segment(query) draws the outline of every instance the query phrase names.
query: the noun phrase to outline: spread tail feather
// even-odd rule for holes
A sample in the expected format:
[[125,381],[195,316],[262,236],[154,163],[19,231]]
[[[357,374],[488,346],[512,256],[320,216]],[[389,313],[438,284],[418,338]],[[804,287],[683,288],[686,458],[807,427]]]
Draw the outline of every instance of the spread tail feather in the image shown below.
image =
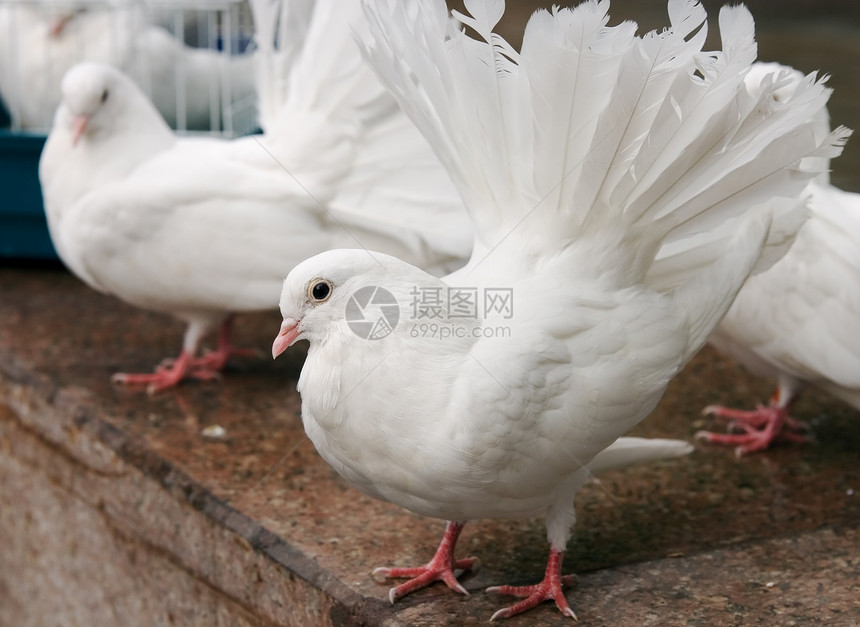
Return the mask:
[[[723,256],[737,230],[736,224],[742,217],[728,221],[720,228],[698,232],[690,235],[680,231],[667,238],[647,276],[646,284],[660,291],[667,291],[679,285],[701,269]],[[753,270],[753,274],[764,272],[783,256],[794,242],[794,236],[808,216],[807,207],[812,188],[808,186],[804,193],[795,197],[775,197],[767,201],[773,212],[773,221],[762,255]],[[799,89],[803,90],[807,84],[815,80],[814,75],[806,76],[792,68],[773,63],[755,63],[744,79],[746,90],[756,99],[757,107],[763,110],[781,107]],[[829,179],[828,171],[830,159],[840,153],[851,132],[841,127],[831,133],[827,108],[822,106],[812,118],[810,129],[820,146],[801,160],[808,164],[807,169],[820,172],[811,185],[818,183],[826,186]],[[768,97],[761,97],[764,91],[769,93]]]
[[[471,16],[456,14],[449,22],[444,3],[431,0],[364,2],[371,33],[364,50],[380,75],[436,151],[463,196],[476,228],[476,250],[491,249],[506,239],[528,256],[566,248],[575,242],[598,269],[612,268],[628,283],[643,281],[663,243],[715,228],[776,197],[798,198],[809,179],[816,175],[821,159],[809,159],[820,150],[837,155],[846,132],[839,130],[825,140],[816,139],[811,119],[824,107],[830,92],[814,76],[805,78],[790,97],[765,108],[776,88],[773,82],[762,82],[760,94],[746,93],[743,80],[756,56],[753,19],[744,6],[724,7],[719,18],[724,50],[703,53],[706,14],[697,0],[669,0],[670,28],[636,37],[633,23],[608,27],[608,2],[591,0],[573,8],[537,12],[528,23],[519,55],[492,30],[504,10],[501,0],[469,0],[465,5]],[[465,26],[477,34],[478,40],[467,35]]]

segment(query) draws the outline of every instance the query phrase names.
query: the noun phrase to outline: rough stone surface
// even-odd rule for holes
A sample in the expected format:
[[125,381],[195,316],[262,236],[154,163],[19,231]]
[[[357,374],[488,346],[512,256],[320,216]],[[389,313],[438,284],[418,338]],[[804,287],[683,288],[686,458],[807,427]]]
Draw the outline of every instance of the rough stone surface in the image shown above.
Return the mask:
[[[327,625],[471,625],[482,623],[508,599],[482,592],[490,584],[535,582],[542,574],[547,549],[542,521],[476,521],[465,528],[458,553],[480,556],[483,568],[462,581],[472,595],[461,598],[438,584],[390,606],[386,590],[369,576],[374,566],[423,564],[436,547],[443,525],[369,498],[349,487],[318,457],[302,430],[295,386],[303,351],[292,349],[280,360],[236,361],[219,382],[189,383],[156,397],[114,387],[108,378],[115,371],[146,371],[179,349],[182,325],[93,292],[59,267],[0,264],[0,625]],[[814,426],[817,445],[780,447],[737,461],[730,450],[699,445],[689,458],[612,473],[586,486],[577,499],[578,524],[566,557],[566,568],[579,574],[578,586],[567,594],[583,625],[860,625],[860,421],[857,411],[811,389],[793,411]],[[835,121],[860,128],[852,87],[860,61],[860,23],[850,6],[843,16],[819,15],[799,2],[800,19],[778,14],[786,4],[758,0],[766,19],[759,19],[761,57],[831,71],[836,92],[831,108]],[[714,402],[747,407],[768,399],[771,382],[756,379],[706,348],[671,386],[656,412],[636,428],[635,434],[690,439],[698,429],[720,427],[698,416],[701,408]],[[266,353],[280,323],[275,313],[238,318],[237,341]],[[853,145],[835,165],[834,180],[847,189],[860,189]],[[568,624],[548,604],[507,625]],[[632,0],[615,0],[613,17],[640,17]],[[522,1],[502,28],[511,31],[536,3]],[[657,26],[652,7],[662,2],[641,2],[644,26]],[[205,428],[222,426],[223,438],[205,437]]]
[[[481,591],[490,584],[528,582],[541,575],[546,548],[542,521],[476,521],[465,528],[459,551],[482,557],[483,569],[463,581],[473,595],[465,599],[438,585],[389,606],[386,589],[368,575],[375,565],[423,563],[434,550],[442,525],[368,498],[349,487],[317,456],[301,430],[295,385],[301,354],[280,362],[238,362],[219,383],[189,384],[155,398],[112,387],[108,375],[119,367],[143,369],[171,351],[181,328],[93,293],[59,268],[6,268],[0,275],[0,624],[117,624],[114,617],[133,617],[138,624],[228,624],[319,624],[454,625],[483,623],[504,600]],[[785,446],[737,462],[730,451],[699,446],[691,457],[610,474],[584,487],[578,499],[579,523],[565,563],[581,575],[578,587],[568,594],[584,625],[616,625],[633,618],[635,624],[791,624],[855,625],[859,620],[860,428],[857,412],[812,391],[799,404],[796,414],[815,423],[817,446]],[[697,410],[711,401],[746,404],[767,396],[768,383],[749,379],[740,369],[706,349],[672,385],[655,413],[636,430],[640,434],[688,438],[703,425]],[[240,318],[242,343],[264,348],[277,328],[276,315]],[[561,619],[549,605],[509,624],[557,624]],[[203,429],[216,423],[227,431],[224,439],[206,439]],[[70,320],[55,313],[77,310]]]

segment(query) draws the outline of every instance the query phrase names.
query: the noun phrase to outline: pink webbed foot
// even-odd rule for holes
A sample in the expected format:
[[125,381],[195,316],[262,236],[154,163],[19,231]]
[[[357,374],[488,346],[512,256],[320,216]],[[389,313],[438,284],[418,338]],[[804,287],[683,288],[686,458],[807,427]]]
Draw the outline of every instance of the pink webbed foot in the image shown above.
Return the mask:
[[782,439],[798,443],[814,441],[808,433],[809,427],[804,423],[789,416],[787,408],[773,403],[767,406],[760,406],[755,410],[750,411],[738,410],[715,405],[706,407],[702,412],[707,415],[712,415],[730,420],[730,428],[742,433],[722,434],[705,431],[700,431],[695,434],[696,437],[711,443],[737,446],[736,453],[738,457],[753,452],[766,449],[776,440]]
[[490,587],[486,592],[493,592],[512,596],[525,597],[522,601],[494,613],[490,620],[508,618],[520,614],[537,606],[546,601],[553,601],[564,616],[570,617],[576,620],[576,615],[569,606],[562,590],[563,585],[571,586],[575,581],[575,575],[561,576],[561,565],[563,552],[551,549],[544,579],[538,584],[527,586],[511,586],[507,585]]
[[425,587],[436,581],[442,581],[451,589],[468,596],[468,592],[457,580],[455,571],[468,571],[476,569],[479,563],[477,558],[472,557],[455,560],[453,556],[454,548],[464,523],[460,522],[448,522],[441,542],[433,558],[426,565],[415,568],[393,568],[381,567],[374,569],[372,575],[374,579],[407,577],[411,578],[406,582],[389,590],[389,599],[392,603],[410,593]]

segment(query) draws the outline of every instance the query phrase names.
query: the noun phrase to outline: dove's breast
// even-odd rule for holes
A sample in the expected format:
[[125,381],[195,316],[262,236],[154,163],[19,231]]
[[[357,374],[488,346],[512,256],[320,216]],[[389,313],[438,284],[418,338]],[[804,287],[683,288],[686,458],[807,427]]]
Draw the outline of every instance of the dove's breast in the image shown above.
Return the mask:
[[[649,330],[644,347],[627,336],[647,334],[635,325],[650,319],[645,306],[632,311],[627,302],[595,304],[588,313],[561,308],[562,319],[543,324],[539,315],[524,308],[522,320],[511,320],[511,333],[468,343],[463,351],[457,343],[414,342],[397,334],[376,342],[342,337],[311,347],[300,381],[305,429],[319,452],[342,476],[368,494],[400,505],[422,515],[448,519],[533,516],[544,514],[550,505],[573,496],[593,456],[656,404],[669,376],[676,372],[685,339],[672,324]],[[645,358],[661,373],[645,381],[634,374]],[[539,303],[544,318],[551,308]],[[662,306],[658,298],[647,307]]]

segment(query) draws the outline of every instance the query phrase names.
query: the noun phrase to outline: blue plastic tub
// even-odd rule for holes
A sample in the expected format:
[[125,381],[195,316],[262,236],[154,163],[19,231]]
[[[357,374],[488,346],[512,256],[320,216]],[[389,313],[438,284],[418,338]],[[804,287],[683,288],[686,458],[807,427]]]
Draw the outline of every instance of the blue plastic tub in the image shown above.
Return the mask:
[[30,259],[56,259],[57,255],[51,242],[45,217],[38,173],[39,158],[46,139],[45,135],[11,131],[0,128],[0,197],[0,257]]

